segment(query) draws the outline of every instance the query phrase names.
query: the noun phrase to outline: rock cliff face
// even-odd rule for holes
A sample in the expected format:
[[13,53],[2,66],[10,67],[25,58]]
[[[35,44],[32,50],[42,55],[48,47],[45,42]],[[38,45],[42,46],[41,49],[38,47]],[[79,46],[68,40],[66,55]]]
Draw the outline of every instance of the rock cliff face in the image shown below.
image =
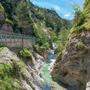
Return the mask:
[[[66,87],[70,90],[85,90],[86,88],[86,83],[89,88],[90,76],[90,22],[89,24],[90,16],[90,1],[88,0],[86,0],[84,9],[82,13],[85,13],[84,14],[85,16],[81,18],[80,20],[81,16],[79,17],[78,15],[79,21],[75,23],[78,25],[75,26],[76,30],[74,29],[75,30],[71,33],[70,33],[68,42],[67,43],[65,48],[62,52],[58,57],[57,60],[54,65],[53,68],[52,72],[51,72],[53,80],[59,83],[60,84],[64,85]],[[82,14],[80,14],[82,15],[84,15]],[[83,23],[82,21],[83,19]]]
[[7,90],[7,87],[10,90],[14,89],[15,90],[42,90],[43,84],[44,83],[42,78],[39,76],[39,72],[43,64],[43,60],[44,60],[42,56],[41,58],[41,56],[37,54],[36,56],[36,60],[33,56],[34,55],[30,56],[32,58],[29,58],[29,55],[28,58],[22,58],[22,61],[21,58],[17,57],[18,56],[7,48],[6,47],[2,47],[1,49],[0,47],[0,90]]
[[86,82],[88,82],[89,79],[90,81],[90,31],[85,31],[83,32],[78,35],[76,35],[70,38],[67,45],[65,50],[63,52],[60,58],[59,56],[58,59],[55,64],[53,69],[52,74],[53,79],[59,83],[61,83],[65,85],[65,86],[69,86],[73,87],[73,90],[74,90],[74,87],[76,87],[75,90],[85,90]]

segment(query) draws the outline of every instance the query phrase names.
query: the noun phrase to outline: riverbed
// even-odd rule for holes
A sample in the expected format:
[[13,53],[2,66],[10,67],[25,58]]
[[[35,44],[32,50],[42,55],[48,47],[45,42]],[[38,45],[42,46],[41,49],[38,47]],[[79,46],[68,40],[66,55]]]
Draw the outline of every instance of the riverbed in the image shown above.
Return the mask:
[[48,59],[46,63],[45,61],[45,65],[44,63],[42,70],[41,71],[41,77],[42,77],[44,81],[43,90],[67,90],[67,89],[59,85],[55,82],[53,81],[50,73],[54,63],[55,63],[56,59],[56,54],[55,56],[54,50],[50,50],[48,54]]
[[41,71],[41,75],[44,80],[44,85],[43,90],[51,90],[51,86],[52,78],[50,74],[50,69],[55,61],[56,61],[56,55],[54,54],[54,50],[50,50],[48,54],[48,59],[43,66],[42,70]]

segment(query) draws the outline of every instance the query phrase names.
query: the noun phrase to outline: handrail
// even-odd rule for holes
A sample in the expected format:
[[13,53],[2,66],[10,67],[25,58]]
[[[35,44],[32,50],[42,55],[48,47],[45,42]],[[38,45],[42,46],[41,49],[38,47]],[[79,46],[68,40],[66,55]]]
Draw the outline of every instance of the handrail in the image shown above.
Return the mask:
[[[35,37],[29,36],[29,35],[24,35],[24,34],[15,34],[15,33],[12,33],[12,34],[0,33],[0,44],[3,44],[10,47],[10,46],[13,46],[16,47],[18,45],[20,46],[21,45],[23,47],[23,46],[29,47],[31,43],[35,43]],[[10,46],[9,46],[10,45]]]
[[35,39],[35,37],[27,35],[21,34],[10,34],[0,33],[0,38],[3,37],[10,38],[14,39],[12,38],[24,39],[33,39],[31,40]]

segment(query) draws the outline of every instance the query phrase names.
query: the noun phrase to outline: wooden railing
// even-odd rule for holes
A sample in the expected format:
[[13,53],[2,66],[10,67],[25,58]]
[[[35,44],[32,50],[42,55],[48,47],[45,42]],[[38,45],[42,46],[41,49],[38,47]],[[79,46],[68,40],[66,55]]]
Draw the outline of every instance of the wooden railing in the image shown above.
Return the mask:
[[35,44],[35,38],[33,37],[27,36],[29,35],[17,34],[10,34],[0,33],[0,45],[4,45],[8,47],[31,47],[34,42]]

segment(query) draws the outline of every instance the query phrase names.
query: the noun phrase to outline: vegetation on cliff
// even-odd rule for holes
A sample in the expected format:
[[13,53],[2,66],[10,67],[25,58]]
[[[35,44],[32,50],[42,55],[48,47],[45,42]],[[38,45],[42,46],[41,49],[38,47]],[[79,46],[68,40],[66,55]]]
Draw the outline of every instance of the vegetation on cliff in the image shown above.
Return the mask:
[[[21,55],[20,57],[16,57],[18,56],[7,48],[6,47],[2,47],[1,49],[0,47],[0,90],[23,90],[23,89],[30,90],[37,90],[37,88],[42,88],[43,85],[42,80],[38,74],[37,76],[37,72],[39,71],[35,70],[38,68],[35,68],[36,60],[34,65],[33,61],[32,63],[28,62],[33,60],[30,58],[33,57],[28,49],[23,49],[25,50],[21,51]],[[30,57],[27,59],[30,61],[25,61],[26,57]],[[33,81],[33,78],[37,78],[35,79]],[[6,55],[5,56],[5,57],[2,56]],[[38,82],[38,84],[35,83]]]
[[[45,52],[49,49],[51,45],[50,45],[53,41],[56,42],[57,40],[58,37],[57,36],[59,32],[65,29],[68,29],[70,26],[70,22],[67,20],[63,19],[59,16],[58,15],[54,10],[44,9],[41,8],[33,5],[29,0],[19,0],[21,1],[13,0],[3,0],[0,5],[1,7],[1,11],[3,10],[4,13],[1,15],[5,18],[3,20],[4,26],[2,23],[0,29],[1,30],[6,31],[1,27],[5,27],[6,25],[10,25],[10,27],[7,27],[9,33],[10,31],[10,34],[13,30],[13,33],[18,33],[27,35],[32,36],[34,36],[36,41],[36,45],[39,49],[42,52],[46,51]],[[52,36],[52,33],[56,33],[54,34]],[[55,38],[56,40],[54,40]]]
[[[90,46],[89,48],[90,42],[89,44],[90,33],[89,35],[90,27],[90,0],[85,0],[84,7],[83,9],[76,7],[75,8],[75,17],[73,21],[66,20],[61,18],[54,10],[52,10],[41,8],[32,4],[29,0],[0,0],[0,33],[13,34],[18,34],[27,35],[30,37],[35,38],[31,48],[25,48],[23,47],[17,52],[17,49],[16,52],[18,54],[18,58],[16,54],[12,52],[7,48],[2,45],[0,47],[0,90],[37,90],[41,90],[43,85],[43,81],[41,78],[40,74],[40,70],[43,65],[43,61],[44,61],[42,57],[47,58],[48,51],[53,48],[53,43],[56,44],[55,55],[56,53],[57,59],[52,70],[52,76],[53,80],[68,87],[71,86],[71,87],[76,86],[76,88],[80,88],[81,89],[85,88],[86,80],[89,80],[87,79],[83,79],[89,77],[89,75],[86,76],[86,75],[88,71],[86,67],[88,62],[89,54]],[[45,68],[42,70],[45,71]],[[45,72],[48,72],[48,68],[47,71]],[[22,41],[23,43],[23,38]],[[47,73],[46,76],[48,75]],[[50,79],[51,81],[51,76]]]
[[84,90],[90,87],[86,87],[86,83],[88,83],[89,82],[90,74],[89,75],[90,70],[88,69],[90,64],[89,62],[90,60],[89,53],[90,55],[90,41],[89,43],[90,39],[90,24],[89,26],[90,22],[89,23],[90,19],[90,0],[85,0],[84,6],[83,10],[79,8],[76,8],[75,11],[75,18],[73,22],[73,26],[68,36],[68,40],[65,46],[64,47],[63,51],[62,49],[55,63],[51,74],[52,74],[53,80],[57,82],[61,85],[64,85],[66,88],[74,90]]

